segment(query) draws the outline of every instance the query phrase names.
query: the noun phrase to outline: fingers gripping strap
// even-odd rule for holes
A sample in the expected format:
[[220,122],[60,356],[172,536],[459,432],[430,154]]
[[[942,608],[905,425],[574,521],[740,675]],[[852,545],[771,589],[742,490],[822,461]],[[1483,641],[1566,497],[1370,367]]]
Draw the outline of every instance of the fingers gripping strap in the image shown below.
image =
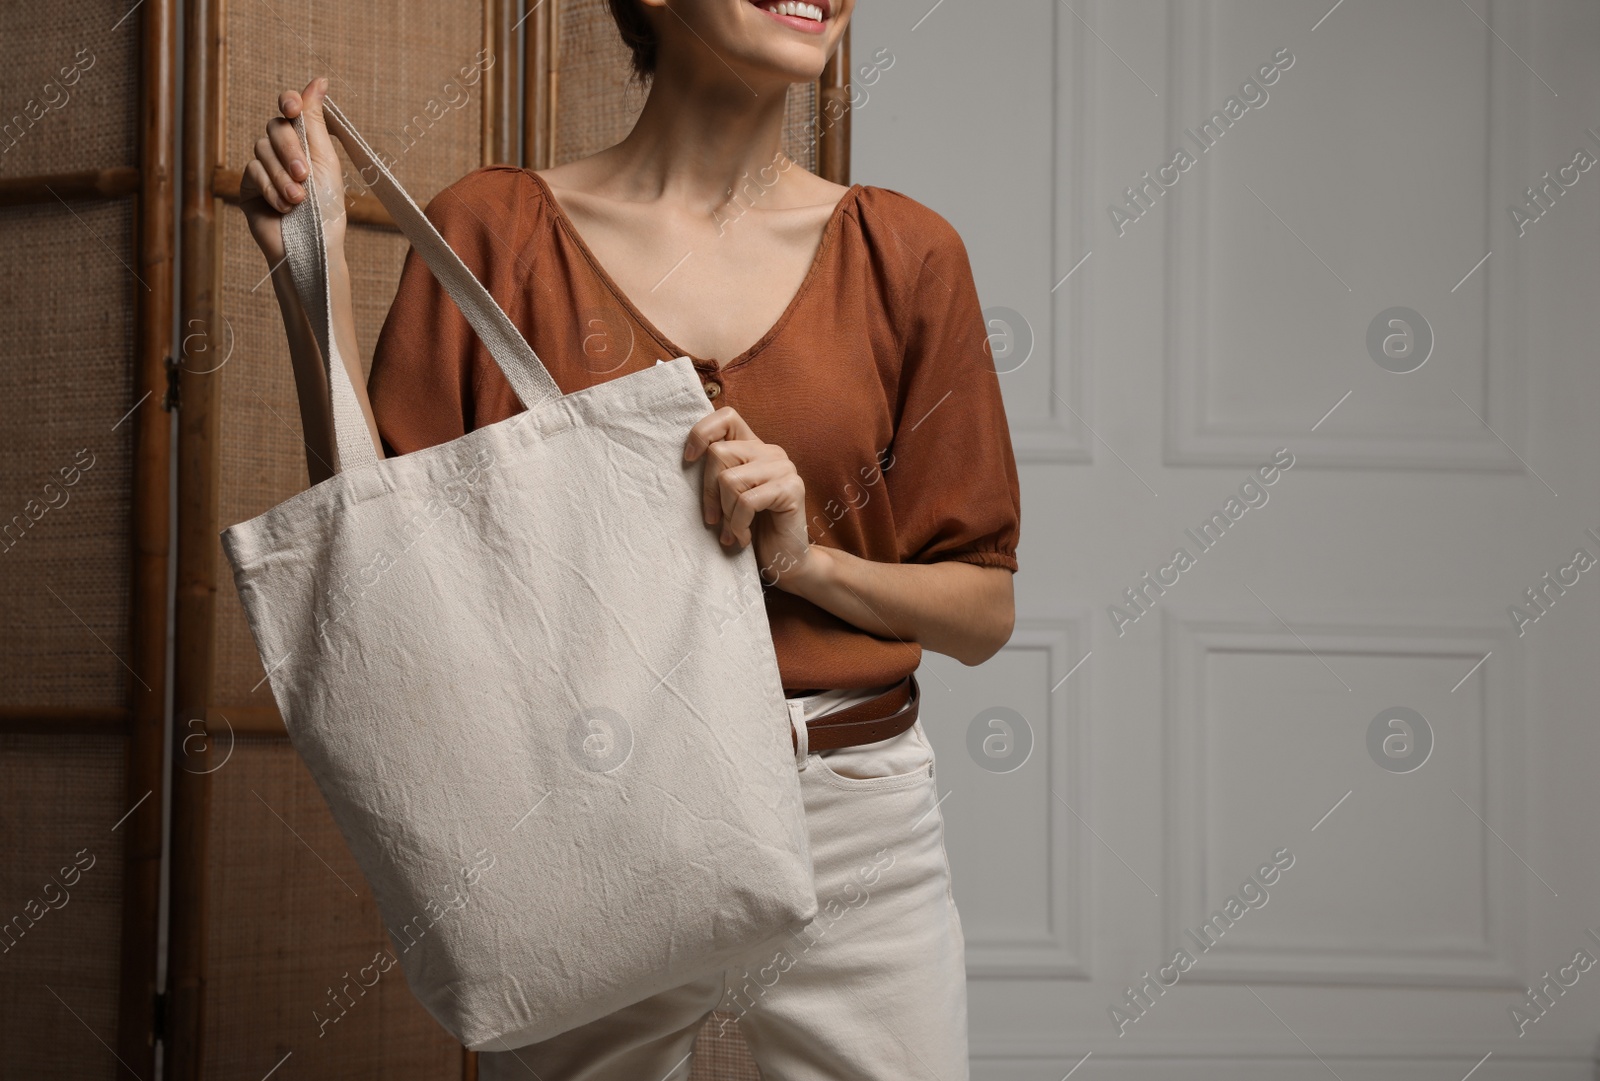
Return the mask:
[[[320,350],[330,392],[339,472],[375,462],[379,459],[332,327],[332,310],[322,216],[312,176],[303,185],[308,197],[283,218],[281,225],[286,257],[294,284]],[[293,122],[309,163],[310,155],[302,118]]]
[[[452,249],[335,105],[325,98],[323,108],[331,132],[339,137],[368,186],[391,213],[400,229],[456,303],[527,409],[561,394],[559,387],[509,318]],[[309,176],[303,185],[307,198],[282,218],[283,239],[291,277],[322,353],[331,399],[340,471],[375,462],[379,458],[332,328],[332,310],[323,215],[313,177]],[[310,169],[311,154],[302,116],[293,121]]]
[[378,197],[403,233],[457,305],[508,380],[523,405],[531,410],[541,402],[562,395],[556,382],[504,311],[458,256],[335,103],[324,98],[323,111],[331,132],[339,138],[368,188]]

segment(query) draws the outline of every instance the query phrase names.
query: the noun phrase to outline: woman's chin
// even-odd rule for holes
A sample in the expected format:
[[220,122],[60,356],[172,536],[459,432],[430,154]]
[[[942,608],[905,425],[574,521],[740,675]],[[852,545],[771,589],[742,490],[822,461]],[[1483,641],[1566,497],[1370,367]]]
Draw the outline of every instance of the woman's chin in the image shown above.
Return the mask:
[[747,29],[744,58],[750,65],[791,83],[813,81],[820,76],[854,5],[833,0],[830,16],[819,24],[793,16],[775,16],[746,0],[743,13]]

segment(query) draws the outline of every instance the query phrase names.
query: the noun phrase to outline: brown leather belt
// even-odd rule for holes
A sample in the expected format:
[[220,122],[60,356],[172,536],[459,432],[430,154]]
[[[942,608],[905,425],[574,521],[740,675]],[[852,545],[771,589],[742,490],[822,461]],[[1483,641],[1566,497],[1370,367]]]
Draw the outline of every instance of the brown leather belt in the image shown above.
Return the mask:
[[[807,723],[809,751],[830,750],[876,742],[895,736],[911,727],[917,719],[920,694],[914,675],[909,676],[878,697],[817,718]],[[791,723],[792,746],[798,752],[798,736]]]

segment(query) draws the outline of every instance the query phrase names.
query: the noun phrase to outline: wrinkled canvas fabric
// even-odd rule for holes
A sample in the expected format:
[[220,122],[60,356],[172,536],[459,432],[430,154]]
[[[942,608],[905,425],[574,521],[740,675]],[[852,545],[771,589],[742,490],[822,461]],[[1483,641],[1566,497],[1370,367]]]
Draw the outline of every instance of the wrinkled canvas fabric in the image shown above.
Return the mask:
[[474,325],[528,410],[448,443],[388,460],[377,459],[330,330],[320,210],[310,197],[284,219],[290,266],[322,348],[335,407],[340,472],[220,536],[280,714],[371,888],[410,987],[435,1019],[471,1049],[515,1047],[548,1038],[710,971],[811,921],[818,908],[789,721],[751,548],[727,555],[700,517],[700,464],[681,461],[687,430],[711,408],[686,357],[563,397],[531,349],[330,101],[324,111],[358,169]]
[[[813,753],[799,775],[807,812],[820,911],[804,930],[758,948],[720,972],[696,979],[536,1045],[478,1055],[478,1081],[676,1081],[700,1075],[733,1076],[699,1061],[729,1041],[745,1043],[762,1079],[788,1081],[966,1081],[970,1078],[965,939],[951,885],[934,752],[920,722],[885,741]],[[721,1011],[706,1034],[701,1031],[712,1009]]]

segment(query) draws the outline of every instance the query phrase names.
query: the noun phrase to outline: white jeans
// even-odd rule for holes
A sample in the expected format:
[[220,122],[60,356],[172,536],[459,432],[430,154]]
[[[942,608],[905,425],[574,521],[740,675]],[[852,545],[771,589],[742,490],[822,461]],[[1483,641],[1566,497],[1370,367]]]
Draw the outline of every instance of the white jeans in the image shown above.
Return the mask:
[[[696,1036],[713,1008],[733,1015],[766,1081],[969,1081],[964,938],[953,898],[934,774],[934,755],[919,721],[905,732],[877,743],[807,754],[799,771],[820,910],[806,930],[763,947],[721,973],[681,986],[540,1043],[478,1056],[483,1081],[541,1078],[545,1081],[674,1081],[687,1077]],[[882,688],[860,693],[826,692],[803,699],[806,721],[881,693]]]

